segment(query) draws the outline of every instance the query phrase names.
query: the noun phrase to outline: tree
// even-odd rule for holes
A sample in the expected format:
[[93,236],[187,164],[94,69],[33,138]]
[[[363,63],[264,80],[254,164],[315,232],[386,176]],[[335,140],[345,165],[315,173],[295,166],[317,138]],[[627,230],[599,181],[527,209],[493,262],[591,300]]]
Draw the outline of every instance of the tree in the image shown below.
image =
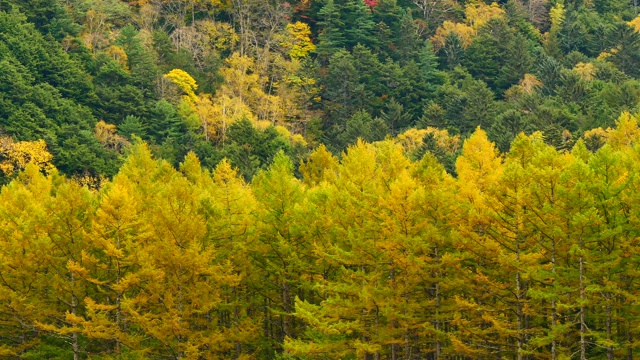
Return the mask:
[[168,73],[163,76],[172,82],[180,88],[187,98],[191,101],[196,102],[196,96],[195,91],[197,90],[198,86],[195,81],[189,74],[182,70],[178,69],[173,69]]
[[417,60],[419,52],[421,48],[421,42],[418,36],[417,29],[412,16],[411,11],[405,10],[400,21],[400,26],[398,40],[396,45],[397,59],[401,62],[407,62],[411,60]]
[[389,129],[385,121],[379,118],[373,119],[370,114],[365,111],[358,111],[346,122],[344,132],[339,135],[343,148],[356,143],[358,139],[361,139],[369,142],[382,140],[386,136],[389,131]]
[[258,292],[264,294],[266,304],[263,322],[269,330],[266,335],[275,344],[279,344],[287,337],[296,337],[300,329],[293,316],[295,296],[304,293],[302,282],[308,273],[312,273],[311,269],[304,267],[313,258],[309,243],[305,241],[303,224],[301,220],[304,207],[305,190],[301,182],[293,177],[293,165],[281,150],[276,155],[269,169],[258,174],[253,181],[256,198],[260,205],[258,238],[260,242],[253,256],[260,275],[262,286],[258,286]]
[[[47,287],[48,277],[33,275],[46,273],[49,264],[37,260],[44,258],[49,242],[36,240],[46,238],[46,230],[39,226],[45,218],[46,211],[43,205],[49,201],[52,186],[50,177],[44,177],[35,165],[29,165],[19,178],[2,188],[0,207],[2,225],[0,235],[2,245],[0,255],[4,281],[0,289],[3,307],[1,328],[3,339],[0,348],[3,356],[15,356],[34,348],[40,340],[33,322],[37,320],[43,321],[46,316],[60,315],[58,309],[48,302],[50,298],[41,292]],[[73,356],[68,346],[53,346],[55,352]],[[26,296],[31,291],[37,291],[39,296]]]
[[283,42],[285,47],[290,49],[287,54],[292,58],[300,59],[305,57],[316,50],[316,45],[313,44],[310,39],[311,31],[308,24],[304,23],[298,21],[298,22],[287,24],[286,28],[288,35],[288,39]]
[[350,25],[342,29],[345,39],[345,44],[349,49],[359,44],[370,47],[374,46],[376,42],[376,38],[374,34],[375,26],[370,9],[367,6],[362,0],[344,0],[343,4],[340,9],[341,15],[344,19],[344,23]]
[[54,169],[53,165],[51,164],[52,156],[46,149],[46,143],[42,140],[36,141],[14,142],[10,137],[0,137],[0,159],[3,159],[0,163],[0,169],[6,176],[10,176],[17,172],[24,170],[28,164],[32,164],[42,171],[48,172]]
[[342,30],[344,23],[341,18],[340,10],[335,3],[334,0],[327,0],[326,3],[318,13],[319,18],[322,19],[317,23],[320,28],[318,38],[317,49],[318,55],[321,60],[328,61],[345,43],[345,39]]

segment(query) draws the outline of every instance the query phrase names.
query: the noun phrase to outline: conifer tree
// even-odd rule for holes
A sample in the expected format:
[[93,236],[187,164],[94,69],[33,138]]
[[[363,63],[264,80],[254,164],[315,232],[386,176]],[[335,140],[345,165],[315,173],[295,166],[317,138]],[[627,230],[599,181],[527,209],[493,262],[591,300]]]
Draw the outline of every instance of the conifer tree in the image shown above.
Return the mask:
[[312,270],[308,268],[313,258],[310,252],[310,244],[306,242],[302,215],[304,207],[305,190],[301,182],[293,177],[291,161],[280,151],[275,157],[269,169],[258,174],[253,181],[255,195],[260,205],[258,228],[259,247],[253,256],[262,280],[259,292],[265,294],[266,310],[263,321],[270,341],[281,343],[285,337],[296,337],[300,329],[293,315],[295,297],[301,295],[304,291],[302,279]]
[[317,45],[317,52],[320,59],[326,62],[330,58],[341,48],[345,45],[345,40],[343,32],[344,21],[341,18],[341,14],[339,6],[332,0],[327,0],[326,3],[318,13],[319,18],[322,19],[317,23],[320,28]]

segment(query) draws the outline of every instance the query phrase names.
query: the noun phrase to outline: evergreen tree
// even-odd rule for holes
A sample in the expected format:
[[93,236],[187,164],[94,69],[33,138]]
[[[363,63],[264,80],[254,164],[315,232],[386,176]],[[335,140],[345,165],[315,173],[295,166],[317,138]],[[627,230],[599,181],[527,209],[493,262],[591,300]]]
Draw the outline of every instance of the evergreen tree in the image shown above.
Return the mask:
[[317,53],[320,59],[326,61],[332,57],[336,52],[346,44],[346,39],[344,38],[343,29],[344,23],[342,19],[340,9],[334,0],[327,0],[326,3],[318,13],[319,18],[322,19],[317,23],[320,29],[319,32],[317,47]]
[[375,47],[377,40],[375,36],[375,29],[376,27],[370,10],[362,0],[344,0],[344,3],[341,8],[341,14],[344,14],[344,22],[346,26],[343,30],[345,39],[345,43],[347,47],[351,48],[359,44],[372,48]]

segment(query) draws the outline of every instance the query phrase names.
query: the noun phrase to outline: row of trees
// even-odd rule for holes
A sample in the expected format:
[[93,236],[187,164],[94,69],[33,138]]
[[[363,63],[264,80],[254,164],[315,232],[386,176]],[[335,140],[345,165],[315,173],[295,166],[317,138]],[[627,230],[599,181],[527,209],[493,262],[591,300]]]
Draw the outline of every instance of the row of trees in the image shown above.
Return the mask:
[[[300,177],[294,176],[293,164],[280,152],[270,167],[247,182],[224,160],[211,172],[202,168],[196,156],[190,153],[176,170],[167,161],[154,159],[146,144],[135,143],[118,174],[95,189],[66,178],[49,166],[31,164],[0,192],[0,356],[36,358],[137,358],[446,359],[570,359],[633,359],[638,353],[640,310],[638,303],[638,175],[640,171],[638,118],[623,113],[614,129],[593,131],[566,152],[545,144],[543,134],[518,135],[507,153],[501,155],[480,128],[465,142],[455,164],[457,179],[448,174],[430,151],[416,161],[408,159],[426,150],[410,146],[409,136],[370,144],[359,141],[338,159],[321,146],[299,165]],[[455,144],[455,140],[432,130],[430,138]],[[605,144],[594,153],[587,149]]]

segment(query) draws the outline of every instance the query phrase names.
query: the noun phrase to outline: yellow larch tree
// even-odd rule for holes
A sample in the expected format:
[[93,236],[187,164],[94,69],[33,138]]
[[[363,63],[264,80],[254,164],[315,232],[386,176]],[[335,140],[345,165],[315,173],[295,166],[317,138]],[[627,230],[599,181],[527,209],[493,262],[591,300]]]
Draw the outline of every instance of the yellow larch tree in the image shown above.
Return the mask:
[[585,140],[599,146],[603,145],[606,143],[618,150],[620,149],[627,148],[637,143],[640,138],[640,128],[637,115],[636,116],[624,111],[616,121],[616,128],[606,128],[608,129],[597,128],[586,131],[583,136]]
[[465,6],[465,22],[475,30],[476,32],[490,20],[494,18],[501,18],[505,16],[505,12],[495,1],[489,5],[482,1],[473,1]]
[[204,216],[199,210],[199,196],[187,179],[164,161],[152,161],[148,150],[141,150],[138,161],[149,164],[150,172],[141,175],[147,179],[135,183],[134,192],[144,200],[144,208],[139,217],[150,228],[149,241],[142,244],[138,252],[140,258],[146,259],[138,273],[143,282],[142,289],[134,296],[123,299],[122,308],[128,320],[158,344],[151,350],[156,353],[188,358],[212,357],[218,350],[218,346],[225,341],[220,328],[209,320],[221,301],[221,287],[237,284],[237,276],[231,274],[227,264],[215,262],[215,247],[205,241],[206,227]]
[[46,228],[40,224],[46,222],[47,210],[44,205],[50,200],[53,185],[50,177],[42,175],[36,165],[27,165],[26,170],[10,183],[2,188],[0,195],[0,270],[2,277],[0,284],[0,321],[3,340],[0,350],[3,357],[15,357],[37,346],[41,340],[41,332],[33,325],[37,321],[44,322],[65,312],[49,302],[51,298],[47,293],[49,279],[47,275],[50,264],[43,261],[50,247],[50,243],[46,239]]
[[198,86],[194,78],[186,72],[180,69],[173,69],[168,73],[164,75],[164,78],[170,81],[180,88],[188,99],[193,102],[197,101],[195,91],[197,90]]
[[637,17],[627,23],[630,26],[637,32],[640,32],[640,15],[637,16]]
[[260,318],[251,314],[257,312],[264,305],[261,298],[252,295],[253,287],[262,281],[260,272],[251,260],[256,223],[254,215],[257,208],[257,203],[251,189],[226,159],[219,163],[211,174],[207,171],[202,169],[198,160],[193,153],[189,153],[179,168],[189,181],[193,183],[201,197],[202,211],[207,224],[206,243],[216,249],[214,263],[226,264],[232,274],[237,277],[237,284],[222,287],[221,302],[216,313],[220,327],[220,340],[214,353],[220,356],[232,356],[236,358],[248,358],[255,348],[259,338],[262,323]]
[[29,163],[34,164],[39,170],[47,172],[53,170],[54,166],[51,163],[53,156],[47,151],[47,147],[44,140],[15,142],[10,137],[0,136],[0,171],[7,176],[14,174],[14,172],[22,171]]
[[311,34],[311,30],[308,24],[298,21],[296,22],[287,24],[286,28],[286,32],[281,44],[286,49],[286,53],[293,59],[300,59],[306,57],[311,52],[315,51],[316,47],[310,39]]
[[475,35],[475,30],[471,26],[461,23],[457,23],[446,20],[441,26],[436,29],[436,34],[430,38],[436,51],[444,46],[446,42],[448,36],[453,33],[459,36],[462,42],[463,47],[468,47],[471,43]]
[[[499,243],[486,235],[492,228],[492,214],[488,205],[490,190],[497,185],[503,171],[502,159],[493,143],[489,142],[485,132],[478,127],[471,137],[464,142],[461,155],[456,162],[458,198],[454,219],[459,234],[453,241],[453,247],[460,249],[464,249],[458,259],[459,267],[456,271],[457,276],[467,279],[453,297],[456,306],[459,310],[454,313],[451,323],[456,328],[449,336],[453,350],[457,353],[472,357],[482,357],[491,353],[490,348],[483,348],[480,344],[487,339],[493,343],[496,339],[492,337],[498,324],[491,321],[499,318],[487,318],[489,311],[482,304],[493,296],[500,286],[491,276],[494,257],[500,250]],[[481,293],[477,289],[484,289]]]
[[453,33],[459,36],[462,41],[462,45],[466,48],[471,44],[478,30],[490,20],[494,18],[501,18],[505,16],[505,11],[501,9],[499,5],[495,2],[489,5],[481,1],[473,1],[465,6],[465,23],[458,23],[450,21],[444,21],[442,25],[436,29],[436,33],[431,39],[435,49],[437,50],[445,45],[446,38],[449,34]]
[[501,176],[502,166],[502,160],[494,144],[489,141],[487,137],[486,132],[478,127],[471,137],[465,141],[462,150],[462,155],[456,160],[456,169],[461,187],[460,194],[473,203],[482,202],[482,196],[497,180]]
[[93,285],[96,290],[86,294],[81,300],[87,312],[80,316],[70,316],[68,320],[91,341],[104,342],[110,345],[103,347],[105,353],[116,356],[134,356],[150,351],[140,344],[141,339],[140,330],[128,315],[124,305],[125,299],[137,297],[146,282],[161,281],[162,274],[154,270],[149,264],[151,260],[141,246],[151,240],[149,225],[142,217],[144,202],[144,193],[136,193],[136,186],[145,187],[149,182],[148,174],[155,166],[146,147],[138,143],[131,148],[131,152],[120,172],[112,181],[107,181],[102,184],[100,192],[96,193],[95,214],[90,221],[89,246],[82,250],[81,261],[76,264],[75,269],[84,281]]
[[576,64],[572,70],[573,71],[579,75],[582,79],[587,81],[591,81],[594,79],[595,71],[595,67],[592,63],[588,63],[578,62],[580,63]]
[[54,173],[53,180],[52,196],[44,205],[47,212],[47,221],[41,225],[46,231],[47,250],[41,259],[51,273],[48,277],[48,286],[55,291],[49,294],[49,304],[61,303],[57,314],[50,313],[47,317],[36,321],[36,327],[66,339],[75,360],[81,358],[84,351],[81,338],[82,334],[81,329],[76,326],[75,319],[84,317],[85,313],[84,297],[95,290],[92,284],[86,280],[87,271],[84,267],[86,263],[86,249],[90,248],[90,228],[94,205],[92,193],[87,189],[74,182],[69,182],[62,179],[56,179]]
[[[379,203],[383,186],[376,163],[376,148],[359,140],[356,145],[349,148],[338,169],[339,176],[333,184],[322,183],[317,195],[317,207],[323,210],[325,216],[318,215],[316,221],[332,225],[326,228],[316,228],[320,233],[315,235],[315,251],[322,261],[323,268],[331,270],[317,277],[315,289],[321,295],[319,299],[296,299],[296,317],[308,324],[308,332],[300,338],[286,338],[285,351],[294,355],[313,358],[323,356],[335,358],[375,356],[383,351],[381,339],[389,325],[385,315],[377,311],[376,302],[382,299],[379,292],[385,286],[380,280],[389,276],[388,260],[384,258],[376,243],[381,237],[382,223],[372,215],[379,213]],[[379,325],[380,332],[376,331],[376,320]]]
[[268,312],[264,314],[264,323],[271,324],[268,337],[273,340],[283,341],[286,335],[294,337],[302,329],[293,316],[295,298],[304,292],[307,277],[314,267],[308,260],[313,259],[311,245],[306,239],[305,214],[307,205],[305,201],[305,188],[302,182],[293,176],[293,163],[280,151],[276,156],[268,171],[262,171],[253,180],[252,187],[259,204],[257,237],[259,241],[256,245],[255,259],[260,271],[262,282],[257,289],[268,298]]
[[300,167],[300,171],[303,177],[304,183],[308,186],[316,185],[324,181],[333,182],[337,175],[338,159],[326,149],[325,145],[322,144],[310,154],[305,160],[301,160]]
[[106,149],[115,151],[121,153],[130,145],[129,141],[124,137],[117,133],[116,125],[108,124],[102,120],[95,124],[94,135],[98,140]]

